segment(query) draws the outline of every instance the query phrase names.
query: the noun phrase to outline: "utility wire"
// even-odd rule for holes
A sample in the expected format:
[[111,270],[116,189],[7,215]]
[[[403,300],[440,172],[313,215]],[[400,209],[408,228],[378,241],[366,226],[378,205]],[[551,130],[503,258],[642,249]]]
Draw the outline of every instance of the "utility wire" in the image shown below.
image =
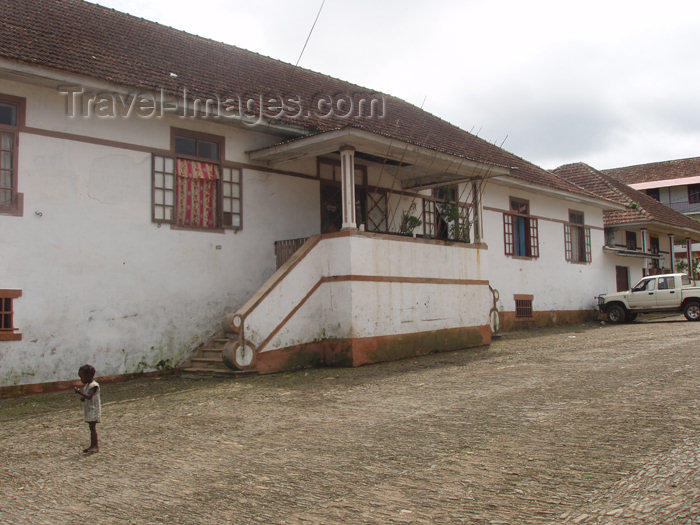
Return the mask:
[[320,15],[322,9],[325,3],[325,0],[322,0],[322,2],[315,19],[313,24],[306,39],[305,43],[303,47],[295,65],[297,67],[299,63],[308,43],[311,35],[314,29]]

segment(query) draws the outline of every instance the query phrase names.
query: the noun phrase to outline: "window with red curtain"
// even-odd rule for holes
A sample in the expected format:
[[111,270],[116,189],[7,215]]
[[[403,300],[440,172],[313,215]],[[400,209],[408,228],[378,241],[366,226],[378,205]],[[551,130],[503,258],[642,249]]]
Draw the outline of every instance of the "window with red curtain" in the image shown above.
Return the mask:
[[217,187],[219,176],[219,169],[217,165],[204,162],[185,159],[177,159],[177,211],[176,222],[180,225],[201,228],[216,228],[217,208]]

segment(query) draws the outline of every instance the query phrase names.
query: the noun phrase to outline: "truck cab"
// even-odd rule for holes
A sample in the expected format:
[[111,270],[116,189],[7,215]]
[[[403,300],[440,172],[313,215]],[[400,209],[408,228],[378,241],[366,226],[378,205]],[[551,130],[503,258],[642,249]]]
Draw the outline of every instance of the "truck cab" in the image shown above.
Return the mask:
[[644,277],[628,291],[602,295],[598,296],[598,306],[600,311],[607,316],[608,320],[614,323],[627,322],[634,320],[639,313],[663,312],[683,312],[687,320],[695,321],[700,319],[700,290],[686,274],[676,273]]

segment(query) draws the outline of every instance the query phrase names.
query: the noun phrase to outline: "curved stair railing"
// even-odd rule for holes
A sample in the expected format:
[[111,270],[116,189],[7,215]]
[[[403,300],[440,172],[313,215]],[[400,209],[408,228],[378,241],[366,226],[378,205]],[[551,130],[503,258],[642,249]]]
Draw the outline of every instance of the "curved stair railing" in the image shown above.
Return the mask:
[[[266,334],[255,333],[255,337],[250,337],[246,332],[246,321],[256,310],[278,287],[296,269],[299,264],[319,243],[322,235],[314,235],[307,240],[262,286],[245,304],[234,313],[226,315],[221,322],[225,333],[237,334],[237,338],[225,345],[221,355],[225,364],[231,368],[242,370],[255,370],[256,356],[261,352],[274,336],[294,314],[322,282],[317,275],[315,279],[315,283],[305,290],[301,296],[290,300],[290,304],[294,304],[282,321]],[[253,339],[260,341],[256,344]]]

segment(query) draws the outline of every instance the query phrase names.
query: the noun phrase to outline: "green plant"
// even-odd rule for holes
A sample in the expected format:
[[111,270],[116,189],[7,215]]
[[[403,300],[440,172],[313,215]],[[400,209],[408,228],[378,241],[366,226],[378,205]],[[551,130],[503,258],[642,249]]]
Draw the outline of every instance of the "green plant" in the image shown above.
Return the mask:
[[688,264],[685,260],[681,259],[676,261],[676,271],[679,272],[684,273],[686,272],[688,268]]
[[449,225],[449,231],[451,239],[468,243],[470,242],[470,231],[471,223],[467,217],[462,217],[460,213],[460,207],[455,203],[448,201],[443,206],[441,213],[444,219]]
[[401,222],[400,221],[399,232],[400,234],[410,236],[413,234],[413,230],[423,224],[419,217],[412,214],[415,212],[416,207],[416,203],[414,201],[409,208],[402,213]]

